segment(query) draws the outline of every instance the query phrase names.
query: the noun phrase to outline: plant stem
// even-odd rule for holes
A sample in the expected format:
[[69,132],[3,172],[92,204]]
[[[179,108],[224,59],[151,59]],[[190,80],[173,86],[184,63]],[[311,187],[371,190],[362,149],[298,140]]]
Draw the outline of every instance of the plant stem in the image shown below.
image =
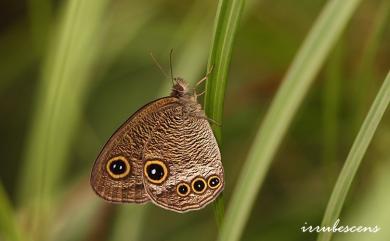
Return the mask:
[[[244,4],[244,0],[220,0],[218,6],[217,12],[214,25],[214,32],[208,64],[208,69],[213,69],[206,83],[206,91],[204,101],[204,108],[207,116],[215,122],[210,124],[221,148],[222,140],[221,128],[224,103],[224,98],[229,67],[231,58],[232,48]],[[221,194],[215,202],[215,215],[218,226],[221,224],[224,214],[224,202]]]

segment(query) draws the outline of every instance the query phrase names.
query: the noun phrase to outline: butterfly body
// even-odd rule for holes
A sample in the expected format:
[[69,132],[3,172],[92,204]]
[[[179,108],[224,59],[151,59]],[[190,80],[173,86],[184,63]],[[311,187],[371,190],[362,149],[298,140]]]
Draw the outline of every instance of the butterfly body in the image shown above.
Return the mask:
[[200,209],[215,199],[222,190],[224,185],[223,170],[219,148],[206,117],[200,105],[196,99],[196,94],[191,92],[185,82],[180,79],[176,79],[170,96],[156,100],[144,106],[129,118],[111,137],[105,145],[95,162],[91,175],[91,185],[96,193],[104,199],[112,202],[127,203],[142,203],[150,201],[163,208],[178,212]]

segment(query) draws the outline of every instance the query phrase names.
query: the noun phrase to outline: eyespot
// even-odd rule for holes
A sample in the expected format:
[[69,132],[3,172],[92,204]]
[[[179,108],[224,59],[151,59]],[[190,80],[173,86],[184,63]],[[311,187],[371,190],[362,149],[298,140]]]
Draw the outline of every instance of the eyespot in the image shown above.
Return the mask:
[[106,169],[109,174],[112,178],[117,179],[122,178],[126,176],[130,173],[130,169],[131,169],[130,165],[128,161],[125,157],[121,156],[116,156],[118,157],[114,157],[109,160],[106,165]]
[[202,177],[198,177],[193,180],[191,186],[192,184],[192,188],[195,193],[200,194],[204,192],[206,188],[206,182]]
[[188,184],[184,183],[180,183],[179,185],[178,183],[176,190],[179,196],[183,196],[183,197],[188,195],[190,191],[190,186]]
[[146,162],[144,168],[144,174],[148,179],[151,182],[155,184],[159,184],[165,181],[167,177],[168,173],[168,170],[164,162],[163,162],[159,160],[150,160]]
[[211,189],[215,189],[219,187],[221,184],[220,178],[218,176],[214,175],[212,177],[211,175],[208,179],[208,185]]

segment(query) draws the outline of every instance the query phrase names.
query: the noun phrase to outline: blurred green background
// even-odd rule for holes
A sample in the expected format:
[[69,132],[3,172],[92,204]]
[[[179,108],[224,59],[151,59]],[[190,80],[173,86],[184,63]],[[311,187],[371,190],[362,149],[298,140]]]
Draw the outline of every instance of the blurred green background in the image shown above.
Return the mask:
[[[88,183],[91,167],[102,146],[116,128],[141,106],[158,97],[168,95],[170,83],[158,70],[149,55],[151,51],[168,71],[169,49],[174,48],[173,63],[174,74],[193,83],[205,75],[218,1],[136,0],[65,1],[32,0],[28,1],[1,1],[0,6],[0,109],[1,116],[0,201],[1,207],[0,240],[199,240],[216,240],[218,230],[211,205],[200,211],[178,214],[151,205],[116,205],[105,203],[94,194]],[[320,225],[327,202],[337,177],[359,128],[388,70],[390,61],[390,1],[386,0],[362,1],[322,69],[284,139],[261,191],[241,240],[314,240],[317,234],[303,233],[299,230],[306,222],[310,225]],[[284,75],[301,43],[326,2],[322,0],[247,0],[234,45],[226,95],[221,147],[226,183],[224,197],[227,206],[237,178],[255,134]],[[335,234],[335,240],[390,240],[390,174],[390,121],[386,113],[364,158],[340,218],[343,225],[381,226],[382,230],[375,234]],[[11,238],[1,234],[1,230],[11,230]]]

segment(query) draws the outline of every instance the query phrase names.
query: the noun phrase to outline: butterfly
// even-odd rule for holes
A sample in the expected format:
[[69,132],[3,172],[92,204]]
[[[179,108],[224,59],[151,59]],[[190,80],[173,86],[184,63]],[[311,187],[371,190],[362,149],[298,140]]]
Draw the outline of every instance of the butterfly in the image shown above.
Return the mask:
[[219,147],[211,129],[208,119],[197,100],[198,96],[182,78],[172,78],[173,82],[172,90],[170,95],[151,102],[141,108],[131,116],[114,133],[104,146],[94,163],[91,174],[90,181],[92,187],[96,194],[105,200],[116,203],[145,203],[150,201],[163,208],[177,212],[183,212],[200,209],[213,201],[222,191],[224,187],[224,174]]

